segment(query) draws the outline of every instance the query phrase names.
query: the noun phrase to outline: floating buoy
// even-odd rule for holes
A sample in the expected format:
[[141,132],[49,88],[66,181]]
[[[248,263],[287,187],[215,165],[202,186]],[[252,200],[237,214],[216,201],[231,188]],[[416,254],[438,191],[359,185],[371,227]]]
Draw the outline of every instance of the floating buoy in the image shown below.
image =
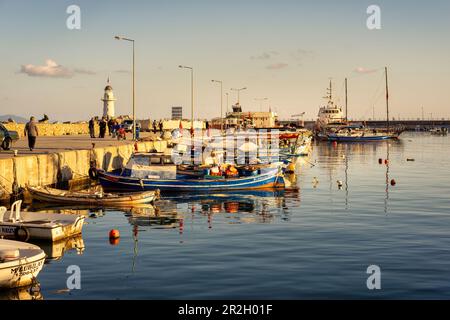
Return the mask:
[[396,184],[396,183],[395,179],[392,179],[390,183],[391,183],[391,186],[395,186]]
[[119,230],[115,229],[112,229],[109,233],[109,238],[112,239],[116,239],[120,238],[120,234]]
[[343,185],[343,182],[339,180],[337,182],[339,190],[340,189],[341,189]]
[[389,164],[389,160],[387,158],[384,162],[386,165]]
[[412,162],[416,160],[412,158],[408,158],[407,160],[408,162]]
[[383,161],[380,157],[378,161],[380,165],[381,163],[382,165]]

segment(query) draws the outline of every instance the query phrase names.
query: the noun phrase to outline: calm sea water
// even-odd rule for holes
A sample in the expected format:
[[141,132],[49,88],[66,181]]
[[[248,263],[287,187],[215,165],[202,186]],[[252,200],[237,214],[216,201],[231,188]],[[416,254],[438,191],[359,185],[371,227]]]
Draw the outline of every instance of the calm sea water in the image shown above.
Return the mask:
[[[203,195],[164,200],[154,208],[137,208],[120,211],[81,211],[89,216],[81,239],[46,248],[55,259],[46,264],[39,276],[43,299],[188,299],[253,298],[257,299],[350,298],[450,298],[450,137],[434,137],[427,134],[405,133],[399,142],[333,145],[326,143],[316,144],[312,157],[300,160],[295,184],[299,189],[278,193],[254,193]],[[375,264],[381,268],[381,290],[371,291],[366,288],[367,267]],[[67,267],[78,265],[81,271],[81,290],[66,291]],[[121,232],[120,243],[111,245],[107,234],[113,227]],[[377,162],[380,158],[389,160],[388,166]],[[389,183],[393,178],[397,182],[394,187]],[[69,249],[80,245],[84,250]],[[60,259],[61,250],[66,250]]]

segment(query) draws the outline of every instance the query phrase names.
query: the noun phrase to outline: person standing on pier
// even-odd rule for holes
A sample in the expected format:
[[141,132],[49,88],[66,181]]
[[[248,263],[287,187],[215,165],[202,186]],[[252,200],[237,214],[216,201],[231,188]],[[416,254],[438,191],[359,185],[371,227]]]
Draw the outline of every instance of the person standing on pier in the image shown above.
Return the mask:
[[160,120],[158,126],[159,124],[159,130],[162,134],[163,130],[163,124],[162,120]]
[[26,124],[24,131],[24,135],[28,137],[28,143],[30,151],[34,151],[33,150],[35,147],[36,139],[38,135],[38,130],[37,125],[35,121],[35,117],[31,116],[33,117],[30,117],[30,121]]
[[90,136],[91,138],[95,138],[95,122],[93,117],[92,117],[89,122],[89,130]]
[[106,129],[107,125],[107,123],[104,117],[103,117],[99,123],[99,124],[100,131],[99,138],[105,138]]

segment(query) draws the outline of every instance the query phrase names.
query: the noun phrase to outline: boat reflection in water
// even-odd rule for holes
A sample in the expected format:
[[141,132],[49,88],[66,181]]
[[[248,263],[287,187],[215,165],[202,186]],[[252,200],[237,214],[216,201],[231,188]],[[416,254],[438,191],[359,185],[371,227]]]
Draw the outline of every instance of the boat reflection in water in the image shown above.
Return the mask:
[[83,239],[81,235],[77,235],[79,236],[63,239],[56,242],[47,241],[31,242],[39,247],[44,251],[46,255],[46,259],[45,264],[50,263],[50,262],[59,260],[63,257],[65,253],[71,251],[75,251],[79,255],[83,254],[85,247]]
[[44,298],[41,292],[40,284],[39,283],[35,283],[35,284],[29,286],[4,290],[0,290],[0,300],[43,300]]

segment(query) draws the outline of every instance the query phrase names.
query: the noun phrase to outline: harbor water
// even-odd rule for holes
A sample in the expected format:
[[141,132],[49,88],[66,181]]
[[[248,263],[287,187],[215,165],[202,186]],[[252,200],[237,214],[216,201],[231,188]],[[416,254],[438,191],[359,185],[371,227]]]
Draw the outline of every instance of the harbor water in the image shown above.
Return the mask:
[[[212,194],[199,194],[165,197],[154,207],[126,208],[122,210],[95,209],[78,211],[88,215],[81,239],[55,249],[55,258],[47,262],[38,278],[43,299],[253,299],[360,298],[364,299],[393,298],[417,299],[448,298],[450,289],[450,137],[440,137],[422,133],[404,133],[399,141],[358,144],[315,143],[311,157],[299,159],[296,175],[290,177],[297,188],[280,192],[248,192]],[[369,290],[367,267],[377,265],[381,271],[381,290]],[[68,266],[77,266],[81,272],[81,289],[67,290]],[[112,229],[118,229],[122,236],[116,243],[110,244],[107,233]],[[67,212],[74,208],[60,208]]]

